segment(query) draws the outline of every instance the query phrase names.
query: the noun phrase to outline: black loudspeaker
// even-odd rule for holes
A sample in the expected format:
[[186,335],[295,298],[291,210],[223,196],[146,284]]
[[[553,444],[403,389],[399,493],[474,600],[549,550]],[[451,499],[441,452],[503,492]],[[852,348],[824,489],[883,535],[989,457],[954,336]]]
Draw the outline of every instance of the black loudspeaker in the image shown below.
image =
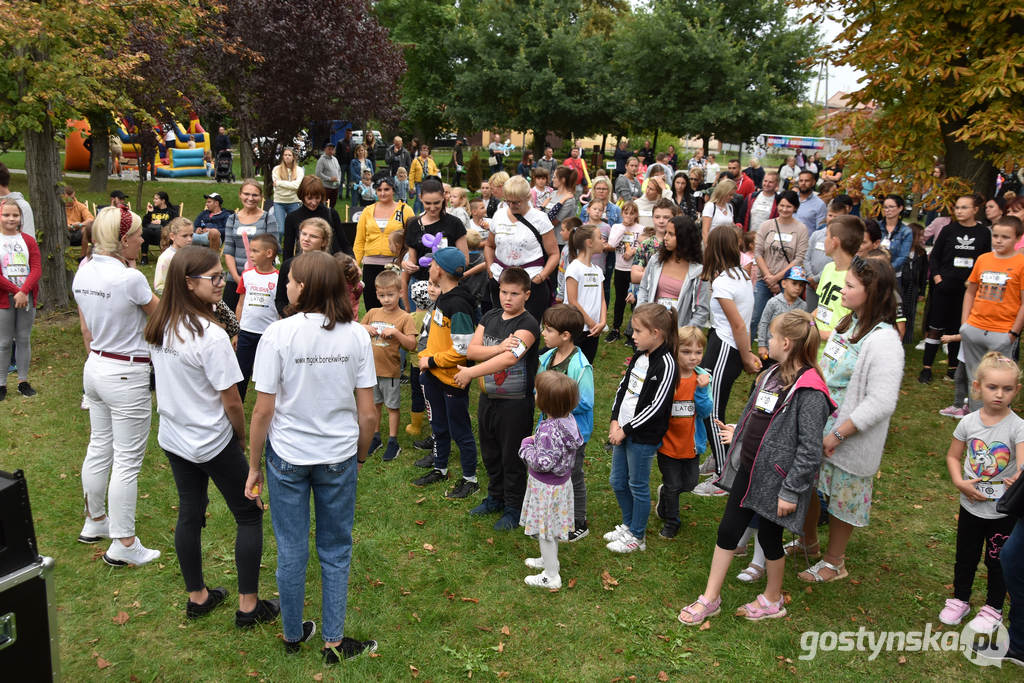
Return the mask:
[[19,470],[12,474],[0,471],[0,673],[0,679],[14,681],[50,681],[59,679],[59,643],[57,638],[56,609],[53,586],[53,558],[39,557],[24,473]]
[[22,471],[18,470],[11,474],[0,470],[0,577],[8,575],[16,570],[36,562],[39,557],[29,501],[27,482]]

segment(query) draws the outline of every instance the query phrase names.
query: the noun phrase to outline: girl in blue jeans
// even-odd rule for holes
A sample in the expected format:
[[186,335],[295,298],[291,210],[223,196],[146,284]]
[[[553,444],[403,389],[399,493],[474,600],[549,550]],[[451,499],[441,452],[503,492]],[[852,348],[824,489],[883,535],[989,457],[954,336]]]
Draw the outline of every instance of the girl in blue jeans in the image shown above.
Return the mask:
[[286,287],[292,315],[268,326],[257,348],[253,376],[257,395],[250,428],[250,465],[244,493],[251,499],[258,497],[263,479],[260,463],[265,444],[267,459],[267,482],[272,503],[272,522],[278,548],[277,580],[286,653],[294,653],[315,633],[315,622],[302,620],[309,545],[309,498],[312,491],[316,514],[315,540],[321,569],[323,661],[330,664],[377,648],[376,641],[360,641],[344,636],[358,468],[366,458],[376,421],[373,394],[376,378],[369,335],[356,321],[342,264],[324,252],[307,252],[293,259]]
[[612,408],[609,441],[614,445],[610,482],[622,512],[622,523],[604,536],[609,551],[627,553],[646,549],[645,532],[650,510],[650,476],[653,459],[668,427],[674,391],[679,378],[676,362],[678,342],[675,311],[656,303],[638,305],[633,314],[631,323],[636,351],[617,390]]

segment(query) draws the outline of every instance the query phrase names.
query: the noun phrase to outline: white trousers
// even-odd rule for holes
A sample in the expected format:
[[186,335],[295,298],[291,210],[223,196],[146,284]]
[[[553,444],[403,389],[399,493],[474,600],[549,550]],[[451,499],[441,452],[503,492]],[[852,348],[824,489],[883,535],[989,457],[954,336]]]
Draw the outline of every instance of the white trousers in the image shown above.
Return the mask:
[[[137,496],[137,479],[145,453],[151,425],[151,395],[149,387],[150,365],[134,364],[102,357],[91,353],[84,367],[84,387],[90,414],[91,437],[82,467],[82,481],[87,515],[93,519],[108,514],[110,538],[128,538],[135,535],[135,516]],[[108,507],[105,511],[104,499],[108,499]]]

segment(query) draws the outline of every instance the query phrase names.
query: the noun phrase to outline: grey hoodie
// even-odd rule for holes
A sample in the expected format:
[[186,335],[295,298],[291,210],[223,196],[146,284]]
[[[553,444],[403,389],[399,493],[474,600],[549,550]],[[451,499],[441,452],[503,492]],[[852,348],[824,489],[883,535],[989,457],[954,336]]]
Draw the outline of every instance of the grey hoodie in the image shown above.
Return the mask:
[[[679,326],[693,325],[699,327],[706,327],[709,321],[711,284],[700,280],[703,265],[690,262],[687,275],[680,289],[680,293],[676,303]],[[656,301],[656,295],[662,269],[662,265],[659,254],[655,253],[646,267],[637,294],[637,305]]]
[[34,238],[35,236],[34,215],[31,207],[20,192],[12,192],[1,197],[0,199],[10,199],[15,201],[21,210],[22,216],[22,232]]

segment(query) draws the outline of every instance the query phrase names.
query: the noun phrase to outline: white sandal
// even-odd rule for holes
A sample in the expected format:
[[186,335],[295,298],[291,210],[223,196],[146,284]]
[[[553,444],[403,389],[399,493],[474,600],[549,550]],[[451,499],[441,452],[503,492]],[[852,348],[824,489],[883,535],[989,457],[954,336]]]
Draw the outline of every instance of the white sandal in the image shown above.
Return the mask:
[[755,564],[751,563],[748,567],[744,569],[737,574],[736,579],[745,583],[751,583],[759,581],[765,576],[765,569]]
[[[845,568],[845,562],[837,566],[823,559],[821,559],[811,567],[798,574],[798,578],[803,581],[811,583],[822,582],[830,582],[846,578],[850,575]],[[828,569],[836,574],[830,578],[825,578],[821,576],[822,569]]]

